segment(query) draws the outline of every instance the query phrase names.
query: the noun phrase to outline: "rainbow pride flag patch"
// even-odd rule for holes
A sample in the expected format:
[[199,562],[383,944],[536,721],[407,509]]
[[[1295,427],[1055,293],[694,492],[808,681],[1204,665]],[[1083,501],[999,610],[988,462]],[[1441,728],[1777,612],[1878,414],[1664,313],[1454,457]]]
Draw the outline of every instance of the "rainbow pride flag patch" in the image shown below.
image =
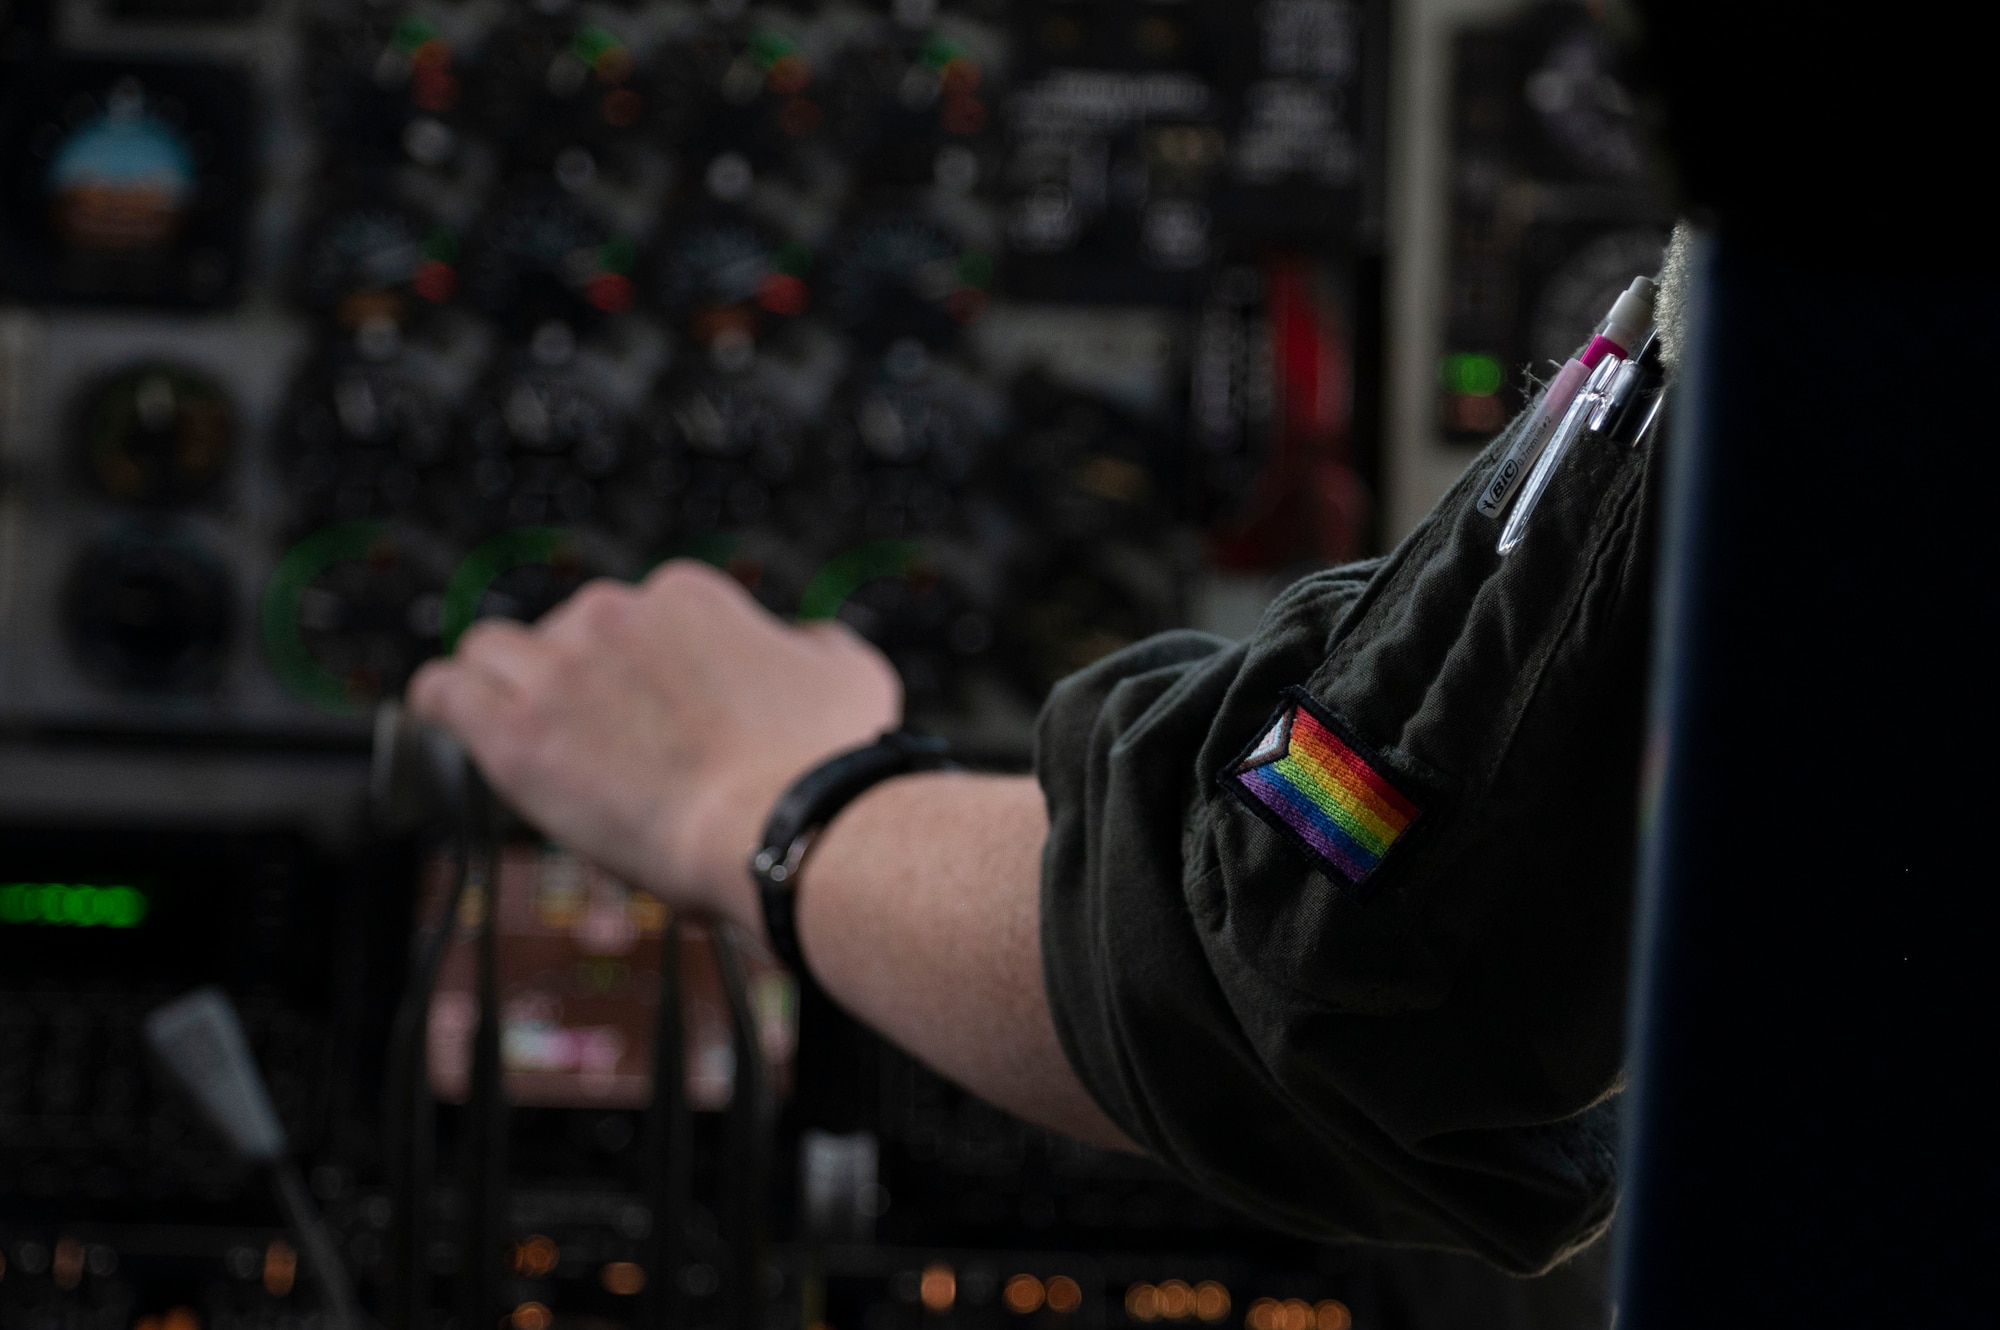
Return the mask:
[[1290,690],[1290,698],[1257,742],[1223,774],[1223,780],[1251,810],[1310,855],[1334,880],[1356,887],[1364,883],[1419,816],[1421,808],[1397,789],[1335,720],[1298,690]]

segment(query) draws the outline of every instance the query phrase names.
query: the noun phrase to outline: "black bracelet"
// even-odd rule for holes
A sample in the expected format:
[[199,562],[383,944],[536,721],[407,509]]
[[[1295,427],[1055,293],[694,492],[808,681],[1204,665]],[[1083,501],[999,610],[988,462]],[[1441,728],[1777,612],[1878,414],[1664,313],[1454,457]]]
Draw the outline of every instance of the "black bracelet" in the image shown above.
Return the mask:
[[814,838],[848,803],[882,780],[908,773],[952,768],[945,741],[904,731],[889,732],[871,744],[839,754],[804,774],[780,796],[767,822],[761,843],[748,868],[758,887],[767,936],[774,954],[803,982],[809,978],[799,942],[796,919],[796,883],[801,864]]

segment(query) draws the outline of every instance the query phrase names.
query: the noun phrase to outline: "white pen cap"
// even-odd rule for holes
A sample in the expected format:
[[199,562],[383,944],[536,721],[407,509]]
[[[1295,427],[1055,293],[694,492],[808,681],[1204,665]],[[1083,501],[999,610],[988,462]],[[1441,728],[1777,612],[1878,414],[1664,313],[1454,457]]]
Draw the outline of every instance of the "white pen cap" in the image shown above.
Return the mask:
[[1651,277],[1636,277],[1627,290],[1618,297],[1607,316],[1600,335],[1615,343],[1624,353],[1638,344],[1652,322],[1657,286]]

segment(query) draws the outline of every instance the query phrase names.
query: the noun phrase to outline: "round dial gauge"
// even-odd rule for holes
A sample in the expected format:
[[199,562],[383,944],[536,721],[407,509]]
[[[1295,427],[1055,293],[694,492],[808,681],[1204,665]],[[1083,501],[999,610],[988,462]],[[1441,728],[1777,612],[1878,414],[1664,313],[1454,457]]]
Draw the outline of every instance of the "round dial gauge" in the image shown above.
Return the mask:
[[907,706],[912,715],[934,715],[952,708],[958,699],[964,669],[988,653],[995,638],[992,621],[965,588],[914,541],[888,540],[864,543],[835,557],[815,574],[802,597],[799,617],[806,620],[838,618],[880,648],[896,667],[904,685]]
[[630,308],[635,294],[630,275],[637,257],[632,241],[611,235],[574,203],[553,196],[523,199],[504,209],[493,221],[478,244],[467,271],[467,292],[480,310],[517,333],[524,333],[552,320],[586,322]]
[[701,220],[675,234],[662,258],[659,286],[662,306],[674,317],[685,322],[696,339],[706,342],[727,331],[751,332],[766,316],[790,317],[804,312],[810,300],[805,277],[811,258],[804,246],[781,244],[753,223],[737,217],[717,216]]
[[588,581],[615,573],[614,560],[580,534],[562,527],[530,526],[502,532],[479,545],[454,569],[443,600],[442,626],[444,646],[450,650],[465,630],[478,618],[499,617],[528,622],[537,620]]
[[586,523],[603,517],[602,483],[620,469],[627,457],[626,424],[617,411],[567,375],[532,371],[500,384],[473,417],[466,489],[474,526],[488,530],[508,526]]
[[777,494],[798,468],[801,432],[798,423],[759,392],[718,377],[704,377],[667,393],[652,417],[648,451],[639,465],[637,478],[665,530],[679,538],[747,526],[772,516]]
[[1637,107],[1632,95],[1613,75],[1615,61],[1608,38],[1597,24],[1570,22],[1550,43],[1538,67],[1528,75],[1523,91],[1526,101],[1568,167],[1585,175],[1609,179],[1633,179],[1641,176],[1643,165],[1637,130]]
[[221,561],[189,537],[167,530],[136,528],[115,534],[86,550],[75,569],[69,587],[67,618],[72,643],[86,672],[112,687],[151,693],[184,693],[208,690],[218,682],[231,625],[231,586]]
[[290,418],[289,476],[297,517],[303,524],[416,515],[428,506],[425,485],[448,452],[448,419],[441,403],[412,379],[384,367],[352,365],[309,378],[295,396]]
[[451,229],[427,225],[405,210],[379,205],[362,205],[333,214],[319,229],[307,252],[303,275],[306,299],[313,307],[329,312],[341,328],[352,331],[377,318],[401,326],[421,307],[449,302],[458,289],[459,242]]
[[977,426],[941,389],[926,382],[902,382],[886,378],[866,384],[845,400],[847,404],[826,437],[824,458],[828,471],[823,490],[825,508],[861,534],[884,537],[939,533],[951,526],[958,495],[977,467],[981,448]]
[[378,522],[347,522],[314,532],[283,556],[266,593],[262,612],[265,652],[274,671],[294,695],[324,709],[346,713],[365,710],[383,698],[398,695],[418,665],[439,651],[446,564],[430,544],[414,532]]
[[116,375],[83,394],[81,430],[84,456],[90,474],[104,494],[121,501],[149,505],[177,504],[199,498],[215,487],[232,454],[236,426],[230,402],[220,385],[204,374],[175,365],[142,365]]
[[864,223],[839,238],[829,253],[821,286],[822,304],[831,317],[862,340],[880,346],[898,337],[914,337],[935,345],[952,339],[960,327],[984,312],[992,271],[990,255],[963,247],[942,229],[914,216],[881,217]]

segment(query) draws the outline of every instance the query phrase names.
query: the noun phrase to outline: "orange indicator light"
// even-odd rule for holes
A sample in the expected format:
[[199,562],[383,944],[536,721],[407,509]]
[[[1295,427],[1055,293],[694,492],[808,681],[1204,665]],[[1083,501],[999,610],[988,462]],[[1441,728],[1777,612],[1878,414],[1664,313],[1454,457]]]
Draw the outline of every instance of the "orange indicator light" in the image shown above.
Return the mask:
[[1039,1309],[1043,1303],[1045,1294],[1041,1281],[1032,1275],[1023,1273],[1011,1277],[1004,1286],[1002,1296],[1003,1303],[1009,1311],[1019,1315],[1028,1315]]
[[1332,1299],[1319,1301],[1315,1308],[1316,1322],[1316,1330],[1349,1330],[1353,1323],[1352,1315],[1349,1309],[1343,1302]]
[[926,1309],[934,1313],[942,1313],[950,1310],[956,1299],[956,1280],[952,1266],[939,1262],[926,1266],[922,1272],[919,1287],[920,1300]]
[[262,1270],[262,1282],[266,1292],[275,1297],[283,1297],[288,1295],[295,1286],[297,1271],[297,1254],[290,1244],[280,1238],[268,1243]]

